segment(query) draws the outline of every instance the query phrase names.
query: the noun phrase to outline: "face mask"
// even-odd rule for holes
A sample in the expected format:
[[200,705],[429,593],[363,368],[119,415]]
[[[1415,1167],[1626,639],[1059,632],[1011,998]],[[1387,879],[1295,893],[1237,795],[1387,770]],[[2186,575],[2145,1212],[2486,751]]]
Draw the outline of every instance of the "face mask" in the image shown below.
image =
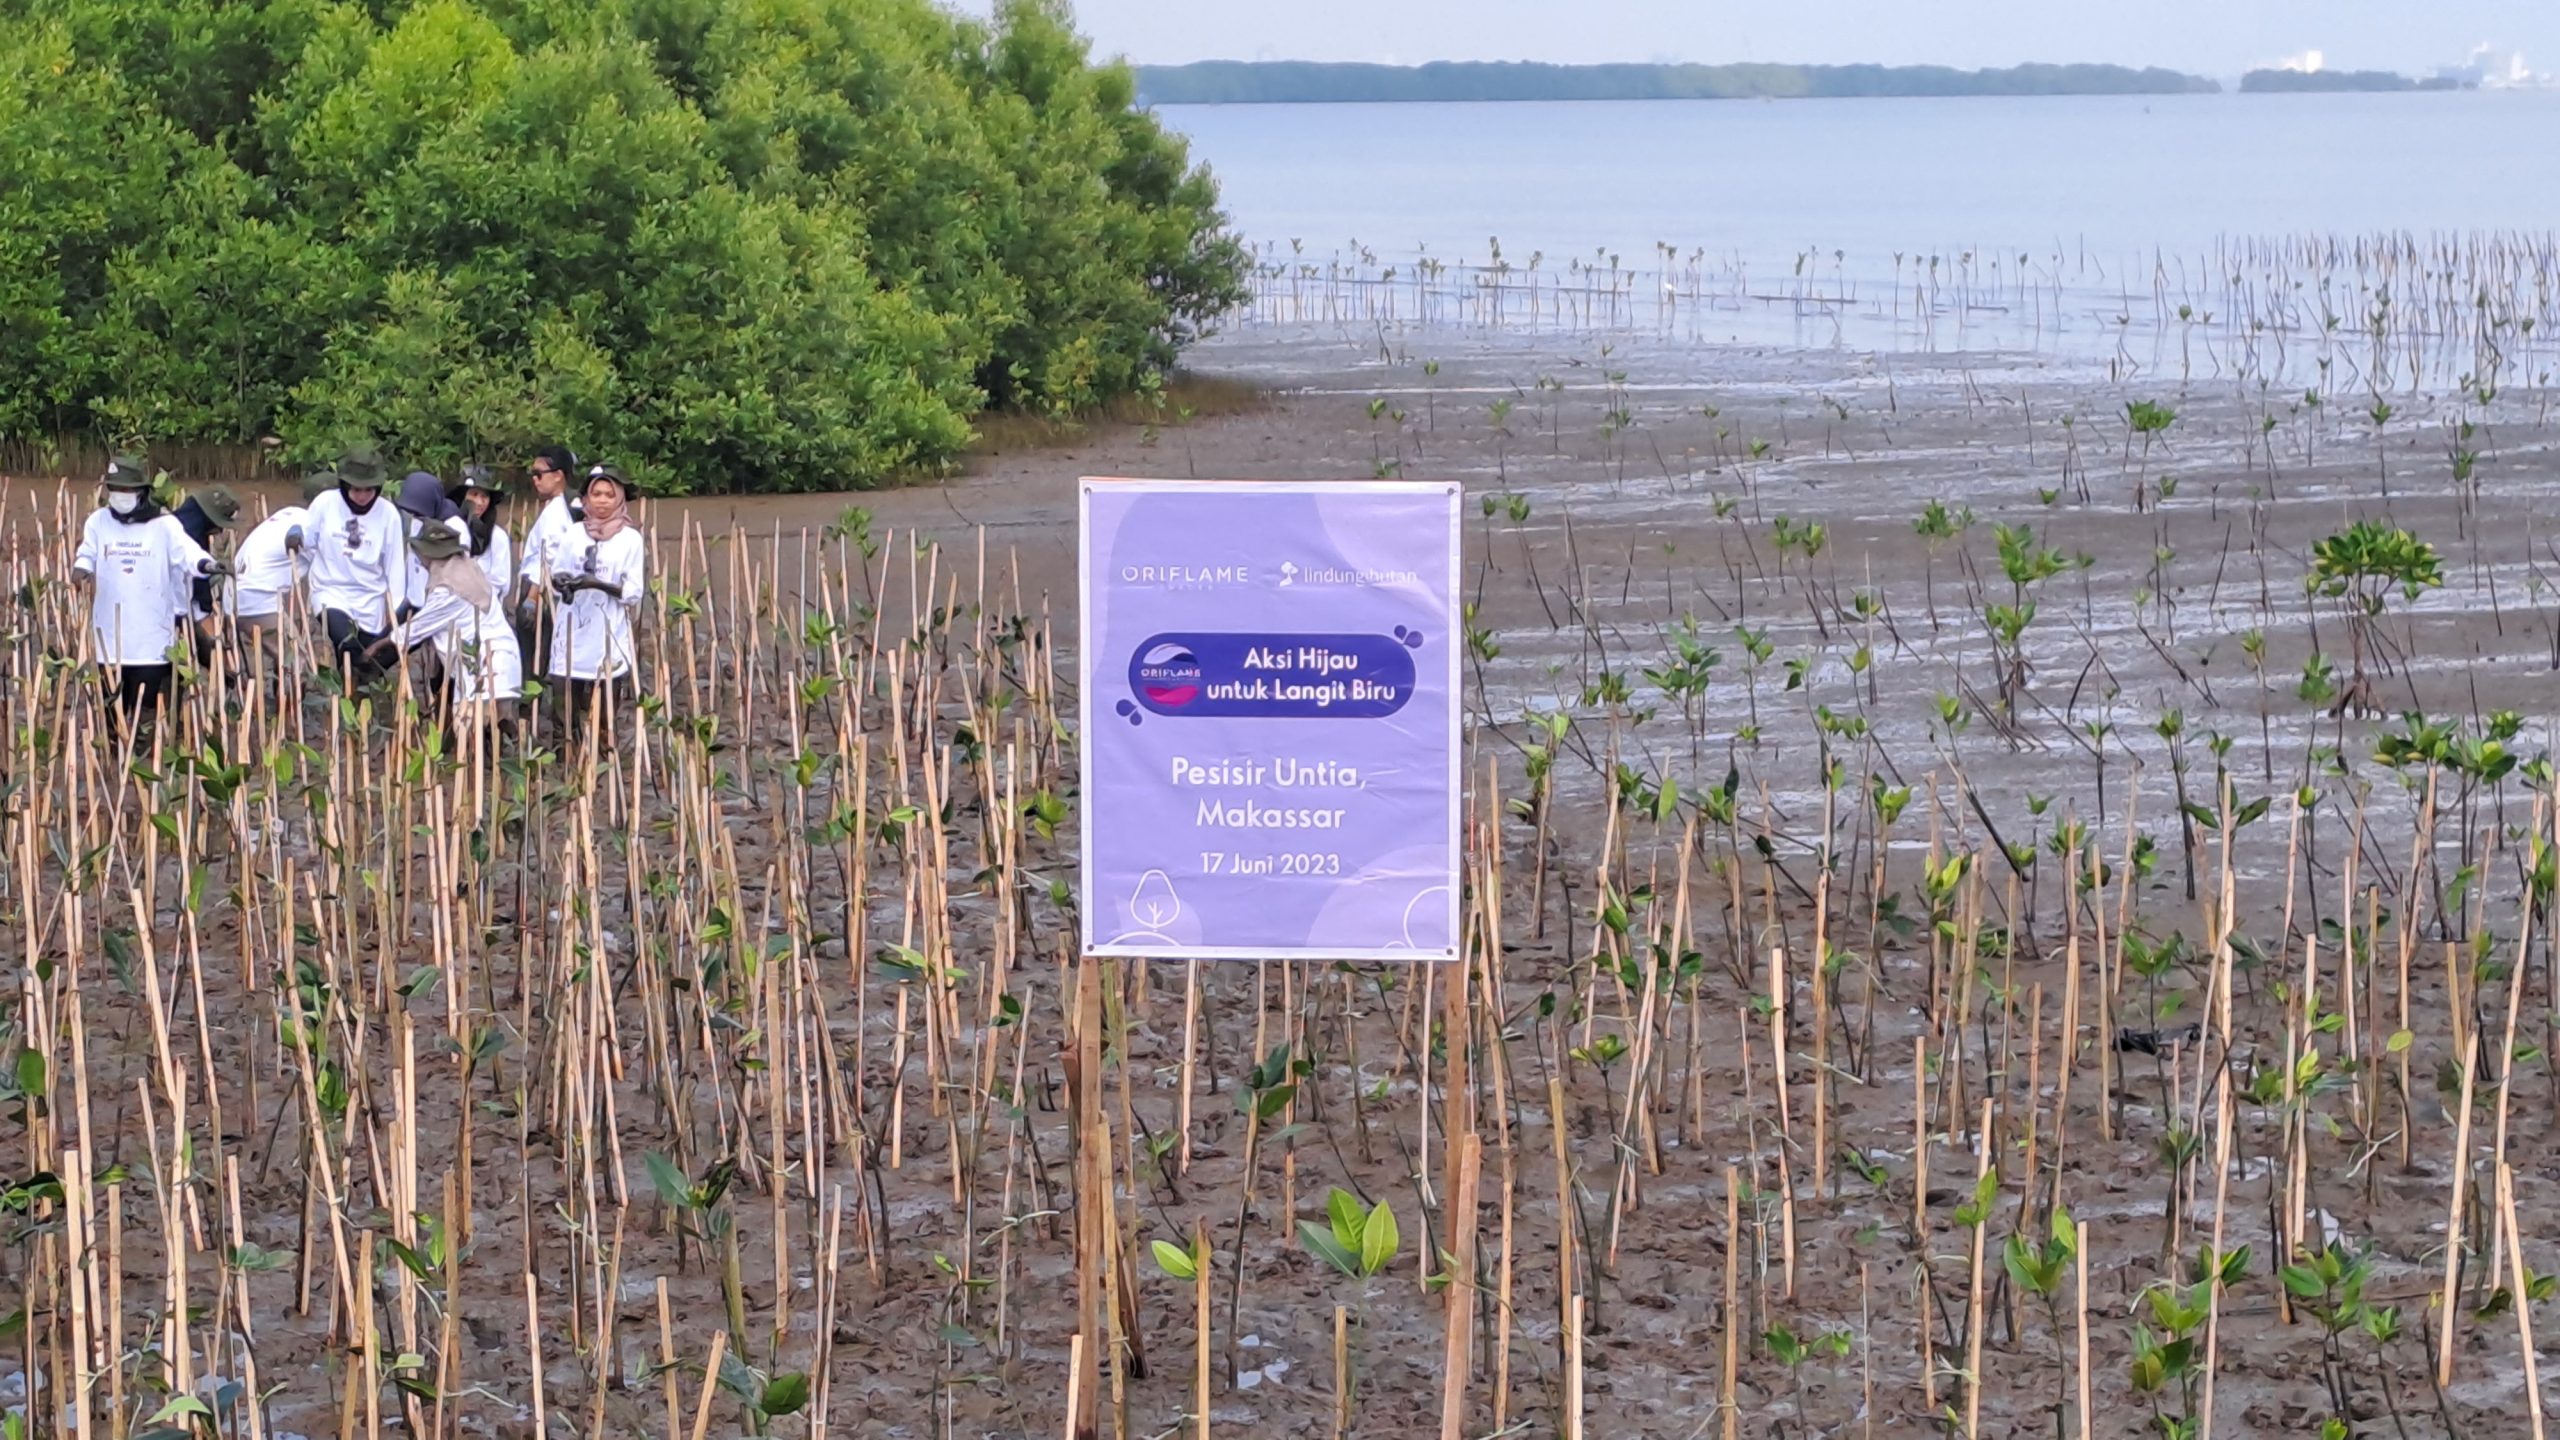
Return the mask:
[[108,508],[114,513],[120,515],[130,514],[138,508],[142,498],[140,494],[129,491],[113,491],[107,497]]

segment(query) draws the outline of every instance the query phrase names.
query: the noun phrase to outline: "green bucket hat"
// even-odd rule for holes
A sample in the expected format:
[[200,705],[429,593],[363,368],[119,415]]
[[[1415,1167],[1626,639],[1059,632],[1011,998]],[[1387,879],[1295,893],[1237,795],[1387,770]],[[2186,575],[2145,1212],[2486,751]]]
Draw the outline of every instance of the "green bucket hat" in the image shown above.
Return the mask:
[[152,487],[152,478],[147,461],[140,457],[119,454],[110,461],[102,478],[103,487],[112,490],[147,492]]
[[409,546],[412,556],[421,561],[447,559],[464,553],[463,541],[447,526],[440,523],[426,525],[411,541]]
[[208,487],[193,496],[204,515],[216,528],[227,530],[233,527],[239,516],[241,505],[237,496],[226,487],[217,485]]
[[384,486],[387,466],[379,452],[369,447],[362,447],[348,452],[336,466],[339,482],[345,489],[380,489]]

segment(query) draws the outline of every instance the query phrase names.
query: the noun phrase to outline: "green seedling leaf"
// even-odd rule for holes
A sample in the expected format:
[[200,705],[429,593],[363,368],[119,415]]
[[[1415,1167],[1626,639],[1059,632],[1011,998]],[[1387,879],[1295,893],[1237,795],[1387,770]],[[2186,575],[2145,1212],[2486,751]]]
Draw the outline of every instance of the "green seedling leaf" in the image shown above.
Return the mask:
[[1152,1253],[1160,1269],[1168,1276],[1179,1281],[1190,1282],[1196,1280],[1199,1272],[1197,1263],[1191,1251],[1162,1240],[1152,1242]]
[[1395,1256],[1399,1245],[1399,1234],[1397,1221],[1389,1205],[1382,1202],[1369,1212],[1362,1232],[1361,1267],[1363,1275],[1376,1275],[1385,1269]]
[[1328,1215],[1333,1236],[1345,1250],[1356,1252],[1363,1246],[1366,1212],[1358,1198],[1347,1191],[1337,1187],[1331,1190],[1328,1199]]
[[757,1402],[758,1411],[768,1417],[780,1417],[797,1413],[807,1404],[810,1394],[810,1379],[805,1373],[790,1373],[773,1377],[764,1386]]
[[1359,1274],[1359,1259],[1351,1250],[1338,1241],[1328,1229],[1311,1221],[1299,1221],[1299,1231],[1302,1242],[1309,1251],[1344,1275],[1357,1278]]

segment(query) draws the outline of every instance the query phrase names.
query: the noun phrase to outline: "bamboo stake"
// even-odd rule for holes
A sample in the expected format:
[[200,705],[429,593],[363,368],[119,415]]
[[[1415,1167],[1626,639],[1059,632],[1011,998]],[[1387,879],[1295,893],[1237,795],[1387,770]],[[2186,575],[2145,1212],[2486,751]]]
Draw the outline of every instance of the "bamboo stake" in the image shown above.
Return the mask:
[[[1982,1332],[1984,1328],[1985,1293],[1983,1279],[1988,1219],[1987,1214],[1973,1225],[1966,1342],[1966,1367],[1967,1371],[1965,1428],[1969,1440],[1978,1434],[1982,1380]],[[1992,1172],[1995,1141],[1991,1127],[1992,1102],[1987,1099],[1982,1104],[1977,1185]]]
[[706,1440],[712,1404],[719,1387],[719,1380],[728,1345],[728,1331],[715,1328],[704,1368],[704,1381],[697,1398],[689,1440]]
[[2076,1398],[2081,1440],[2095,1440],[2092,1388],[2093,1367],[2088,1316],[2088,1258],[2091,1247],[2091,1227],[2087,1222],[2077,1224],[2078,1241],[2074,1257],[2075,1285],[2075,1328],[2077,1355]]
[[2476,1035],[2463,1046],[2456,1139],[2451,1165],[2451,1182],[2440,1305],[2442,1316],[2436,1363],[2436,1383],[2439,1388],[2452,1382],[2455,1331],[2459,1328],[2460,1305],[2458,1281],[2462,1258],[2463,1200],[2470,1165],[2469,1150],[2478,1044]]
[[1739,1216],[1739,1173],[1737,1167],[1728,1164],[1724,1174],[1725,1212],[1723,1330],[1723,1358],[1719,1392],[1723,1440],[1736,1440],[1739,1422],[1738,1365],[1743,1321],[1739,1296],[1740,1221]]
[[1194,1280],[1195,1341],[1194,1370],[1194,1440],[1209,1440],[1211,1421],[1211,1267],[1208,1262],[1211,1252],[1205,1219],[1194,1219],[1192,1253],[1197,1258]]
[[2529,1271],[2522,1257],[2522,1238],[2515,1205],[2511,1167],[2501,1160],[2497,1168],[2498,1201],[2508,1257],[2509,1281],[2515,1301],[2512,1307],[2518,1330],[2525,1393],[2533,1440],[2544,1440],[2544,1405],[2539,1387],[2538,1362],[2533,1335],[2528,1285]]

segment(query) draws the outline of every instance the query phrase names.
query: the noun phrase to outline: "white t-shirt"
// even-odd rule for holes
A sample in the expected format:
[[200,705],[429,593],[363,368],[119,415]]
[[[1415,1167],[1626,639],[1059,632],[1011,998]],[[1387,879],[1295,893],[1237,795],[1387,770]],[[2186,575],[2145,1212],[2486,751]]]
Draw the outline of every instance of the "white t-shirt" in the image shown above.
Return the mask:
[[337,610],[346,614],[362,629],[375,633],[388,632],[397,602],[407,595],[406,516],[384,494],[361,516],[351,511],[340,491],[331,490],[316,497],[309,506],[304,525],[311,603],[315,611]]
[[291,551],[286,539],[296,530],[303,530],[307,539],[307,509],[291,505],[274,511],[245,537],[234,554],[235,576],[227,591],[229,613],[242,618],[261,618],[280,614],[286,594],[298,583],[305,563]]
[[556,549],[574,544],[583,546],[584,538],[579,522],[571,517],[566,493],[546,501],[527,531],[520,574],[535,586],[547,586],[550,573],[558,563],[554,556]]
[[91,629],[95,660],[100,664],[137,665],[164,663],[192,607],[191,582],[210,555],[188,536],[176,519],[164,513],[147,521],[126,523],[104,508],[88,516],[73,564],[93,577]]
[[554,605],[550,672],[552,676],[588,680],[629,675],[636,657],[632,616],[645,592],[646,544],[636,526],[627,525],[606,542],[591,541],[579,527],[555,544],[548,563],[550,572],[603,580],[613,593],[581,589],[568,603]]
[[514,564],[514,541],[503,524],[492,524],[489,547],[476,557],[481,569],[489,581],[497,603],[503,605],[509,596],[517,574]]
[[475,612],[450,590],[433,589],[403,630],[403,648],[431,642],[454,682],[454,699],[465,702],[517,699],[523,693],[523,668],[517,637],[494,590],[491,604]]

